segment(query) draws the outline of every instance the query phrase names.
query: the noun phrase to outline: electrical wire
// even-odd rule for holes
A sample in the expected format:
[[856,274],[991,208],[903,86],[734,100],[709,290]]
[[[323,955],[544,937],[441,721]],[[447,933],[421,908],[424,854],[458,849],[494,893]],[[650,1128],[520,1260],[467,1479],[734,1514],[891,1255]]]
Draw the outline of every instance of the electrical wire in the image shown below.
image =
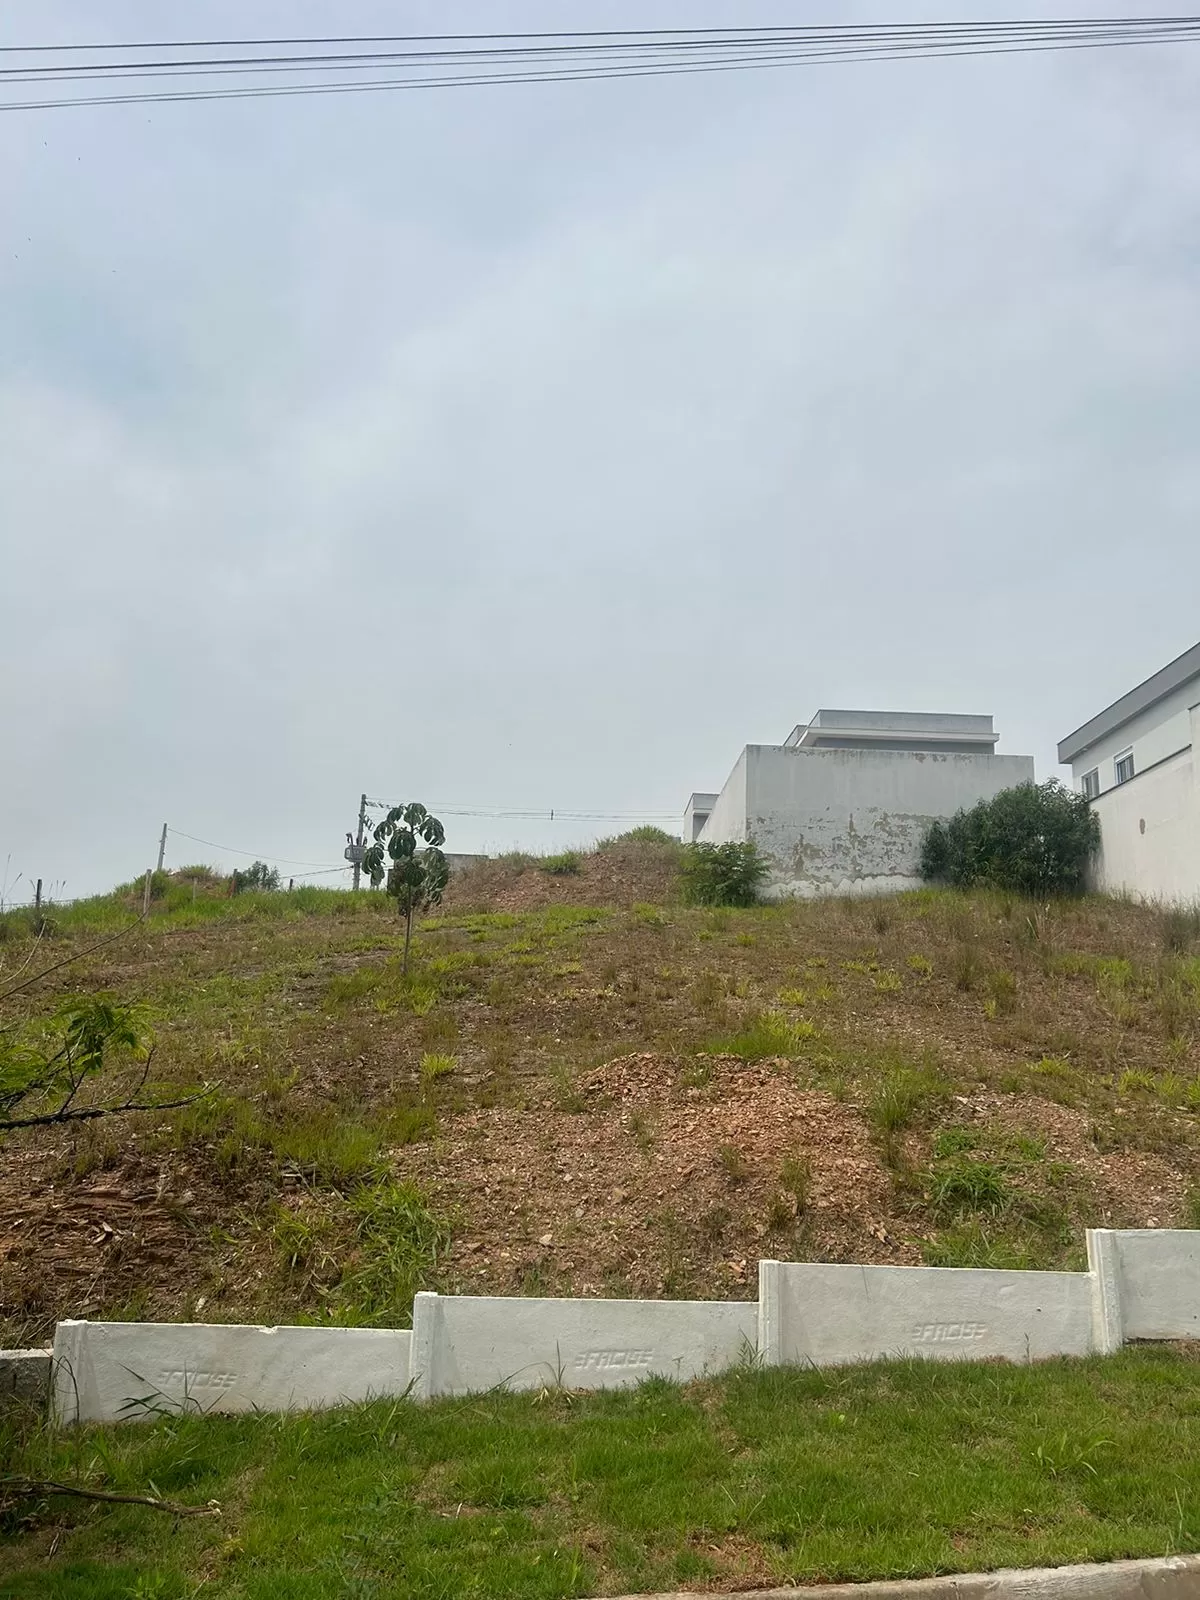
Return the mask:
[[640,39],[672,41],[719,37],[733,40],[783,34],[873,34],[881,32],[993,32],[1032,27],[1061,29],[1094,26],[1159,26],[1199,20],[1196,16],[1127,16],[995,19],[991,21],[918,23],[913,22],[791,25],[786,24],[642,29],[540,30],[472,33],[274,37],[258,39],[232,38],[0,46],[0,53],[78,53],[84,50],[112,51],[157,49],[274,48],[303,45],[466,43],[511,48],[519,41],[544,40],[598,41]]
[[[784,46],[834,46],[845,51],[870,47],[915,48],[935,42],[943,44],[1021,42],[1057,39],[1172,38],[1181,34],[1189,36],[1200,22],[1200,16],[1169,19],[1072,19],[1062,22],[857,26],[744,31],[701,30],[696,37],[681,39],[653,34],[628,35],[598,43],[515,45],[422,50],[219,56],[202,59],[133,60],[125,63],[70,63],[0,68],[0,74],[24,73],[14,81],[37,81],[42,77],[131,74],[224,72],[228,70],[293,70],[339,66],[372,68],[396,64],[442,64],[458,62],[537,60],[548,56],[605,59],[606,55],[661,57],[699,49],[742,53]],[[5,53],[20,52],[20,47],[5,47]],[[202,48],[183,44],[176,48]]]
[[[121,46],[2,46],[4,54],[167,49],[260,48],[294,45],[375,43],[456,45],[454,49],[226,57],[196,60],[69,62],[44,67],[25,63],[0,68],[0,84],[58,83],[322,71],[334,66],[360,73],[382,71],[404,62],[415,76],[185,89],[0,101],[0,110],[56,109],[71,106],[223,100],[395,90],[571,82],[760,69],[781,66],[1006,54],[1200,41],[1200,15],[1172,17],[1017,20],[979,24],[860,24],[817,27],[491,35],[439,35],[249,41],[181,41]],[[482,71],[487,64],[525,67],[520,71]],[[454,71],[437,71],[451,63],[458,63]]]
[[[612,813],[554,808],[539,810],[528,809],[476,808],[460,807],[433,803],[428,808],[437,815],[458,816],[498,820],[505,819],[556,821],[639,821],[676,820],[677,814],[673,812],[656,813],[647,811]],[[367,806],[371,809],[391,809],[401,802],[379,799],[368,799]]]
[[288,865],[325,869],[331,871],[342,871],[342,867],[329,867],[328,863],[315,863],[274,856],[269,853],[252,851],[227,846],[192,835],[170,825],[167,837],[179,837],[223,852],[243,855],[254,859],[275,862]]

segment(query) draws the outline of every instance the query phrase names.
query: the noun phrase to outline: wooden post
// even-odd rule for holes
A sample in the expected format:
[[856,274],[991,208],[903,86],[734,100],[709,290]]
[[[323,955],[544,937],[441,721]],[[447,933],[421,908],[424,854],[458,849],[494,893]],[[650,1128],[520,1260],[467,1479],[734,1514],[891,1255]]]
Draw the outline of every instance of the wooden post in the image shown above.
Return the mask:
[[294,885],[294,878],[289,878],[289,893],[293,891]]
[[152,869],[147,869],[145,876],[142,915],[144,916],[148,915],[150,906],[152,881],[153,874]]
[[40,910],[42,903],[43,880],[39,877],[36,884],[35,899],[35,909]]
[[161,872],[163,870],[168,829],[168,825],[165,821],[162,828],[160,840],[157,866],[157,870]]
[[353,864],[353,890],[357,891],[360,886],[361,862],[362,860],[366,822],[367,796],[365,792],[361,795],[356,842],[356,852]]

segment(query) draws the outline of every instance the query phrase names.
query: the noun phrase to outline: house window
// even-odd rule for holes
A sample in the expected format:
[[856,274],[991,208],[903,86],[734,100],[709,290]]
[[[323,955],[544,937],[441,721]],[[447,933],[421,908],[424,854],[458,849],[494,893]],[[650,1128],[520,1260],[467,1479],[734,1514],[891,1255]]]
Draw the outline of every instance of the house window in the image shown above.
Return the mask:
[[1135,774],[1134,759],[1131,747],[1114,758],[1114,771],[1116,784],[1121,784],[1131,779]]
[[1081,780],[1081,792],[1085,798],[1090,799],[1097,797],[1100,791],[1100,784],[1098,767],[1084,773]]

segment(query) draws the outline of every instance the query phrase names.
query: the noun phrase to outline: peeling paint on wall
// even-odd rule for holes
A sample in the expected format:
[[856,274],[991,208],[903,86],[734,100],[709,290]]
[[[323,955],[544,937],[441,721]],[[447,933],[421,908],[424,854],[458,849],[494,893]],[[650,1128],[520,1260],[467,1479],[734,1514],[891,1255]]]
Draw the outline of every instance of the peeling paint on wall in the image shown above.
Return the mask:
[[[886,893],[919,886],[920,847],[929,823],[1034,777],[1033,758],[982,753],[942,753],[752,746],[745,749],[728,791],[700,837],[712,843],[742,837],[753,839],[769,864],[769,894],[775,897]],[[745,795],[745,811],[736,805]]]

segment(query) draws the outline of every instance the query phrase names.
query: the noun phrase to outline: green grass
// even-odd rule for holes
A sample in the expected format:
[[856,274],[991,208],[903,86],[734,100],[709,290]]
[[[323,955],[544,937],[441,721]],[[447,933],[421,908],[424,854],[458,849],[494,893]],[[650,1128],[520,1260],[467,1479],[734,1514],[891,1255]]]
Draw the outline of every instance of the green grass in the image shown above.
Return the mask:
[[710,1053],[734,1055],[748,1062],[780,1057],[789,1057],[798,1054],[815,1035],[816,1031],[814,1024],[808,1021],[792,1019],[778,1012],[767,1012],[753,1019],[735,1033],[718,1039],[710,1047]]
[[538,863],[541,870],[551,876],[574,876],[580,873],[582,865],[582,854],[576,850],[569,850],[557,854],[547,855],[541,858]]
[[128,1596],[241,1600],[475,1596],[534,1600],[712,1584],[870,1579],[1165,1554],[1200,1544],[1200,1363],[1194,1355],[1143,1347],[1111,1357],[1022,1367],[981,1364],[883,1363],[837,1372],[750,1369],[682,1389],[654,1380],[633,1391],[535,1397],[494,1394],[434,1403],[384,1402],[316,1415],[227,1418],[189,1416],[69,1433],[0,1437],[12,1472],[86,1484],[221,1506],[221,1516],[179,1522],[143,1509],[57,1500],[13,1507],[0,1560],[0,1590],[12,1600],[114,1600]]
[[[0,918],[0,988],[23,967],[83,955],[5,1008],[0,1027],[24,1017],[36,1031],[73,995],[104,992],[148,1008],[157,1042],[154,1080],[182,1095],[212,1085],[205,1099],[176,1112],[82,1125],[67,1147],[55,1132],[27,1137],[34,1189],[74,1205],[76,1184],[142,1191],[158,1184],[197,1197],[186,1262],[121,1239],[122,1272],[93,1280],[88,1230],[71,1229],[66,1206],[32,1296],[28,1269],[0,1271],[0,1343],[39,1343],[61,1316],[114,1313],[145,1289],[155,1316],[188,1315],[200,1295],[217,1321],[329,1316],[335,1273],[355,1246],[347,1201],[357,1189],[416,1177],[452,1213],[461,1246],[491,1237],[493,1198],[458,1179],[461,1141],[503,1138],[510,1114],[578,1115],[573,1140],[614,1115],[610,1096],[586,1086],[612,1060],[651,1053],[661,1059],[661,1084],[639,1086],[629,1109],[659,1127],[663,1094],[696,1103],[695,1153],[711,1191],[693,1218],[681,1177],[662,1198],[684,1219],[673,1237],[655,1230],[642,1287],[658,1293],[672,1261],[686,1265],[692,1292],[719,1297],[729,1290],[728,1260],[749,1256],[772,1194],[793,1202],[779,1164],[790,1151],[746,1144],[744,1182],[725,1182],[704,1119],[743,1092],[712,1050],[771,1064],[780,1089],[837,1099],[849,1133],[859,1120],[887,1177],[886,1233],[953,1256],[1035,1253],[1043,1266],[1072,1263],[1089,1224],[1181,1223],[1186,1193],[1200,1189],[1200,953],[1168,947],[1159,910],[1094,897],[1045,907],[983,892],[922,891],[880,903],[840,899],[728,910],[685,907],[670,888],[659,842],[625,842],[574,878],[527,873],[516,910],[509,877],[453,884],[444,910],[417,923],[407,980],[398,960],[404,929],[386,896],[329,889],[229,896],[211,875],[171,877],[142,924],[138,885],[47,914],[55,925],[34,951],[25,912]],[[303,1196],[304,1223],[331,1214],[327,1270],[281,1276],[266,1219]],[[602,1284],[635,1225],[613,1201],[611,1239],[589,1226],[609,1204],[601,1195],[583,1219],[557,1290]],[[453,1286],[504,1292],[522,1281],[517,1259],[545,1228],[531,1213],[513,1216],[513,1257],[489,1250],[455,1252]],[[815,1147],[803,1251],[815,1258],[842,1247],[838,1212],[825,1201],[828,1148]],[[929,1174],[955,1154],[996,1166],[1011,1194],[995,1216],[997,1196],[937,1191]],[[566,1212],[578,1203],[550,1155],[533,1159],[529,1183]],[[1019,1161],[999,1133],[1046,1133],[1046,1161]],[[723,1238],[701,1231],[698,1217],[720,1204],[731,1213]],[[958,988],[955,956],[967,947],[977,968],[968,991]],[[1176,1174],[1152,1206],[1158,1170],[1136,1175],[1146,1158]],[[1128,1156],[1130,1170],[1090,1163],[1089,1149]],[[1075,1108],[1078,1120],[1042,1119],[1045,1101]],[[641,1139],[621,1144],[622,1166],[645,1160]],[[0,1233],[22,1209],[21,1187],[13,1185]],[[1054,1186],[1049,1169],[1073,1162],[1076,1179]],[[93,951],[98,939],[122,926],[129,935]]]

